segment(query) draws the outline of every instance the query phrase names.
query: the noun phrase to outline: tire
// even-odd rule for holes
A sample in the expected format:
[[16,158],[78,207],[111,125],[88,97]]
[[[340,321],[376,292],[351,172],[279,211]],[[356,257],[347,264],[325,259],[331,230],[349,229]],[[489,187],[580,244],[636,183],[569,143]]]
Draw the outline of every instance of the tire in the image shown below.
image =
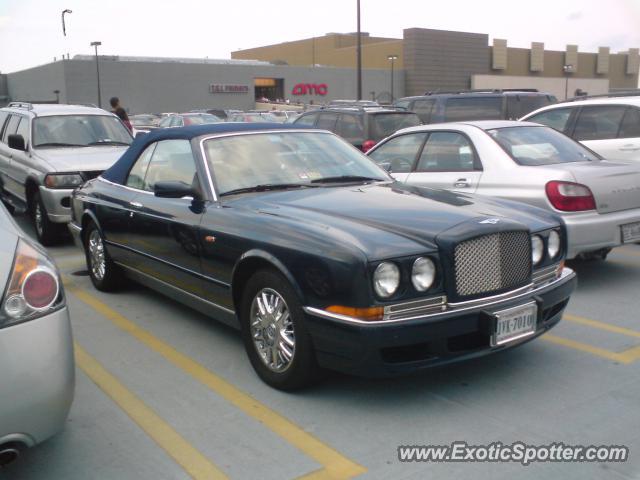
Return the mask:
[[32,194],[30,205],[31,205],[31,216],[37,238],[40,243],[45,246],[55,245],[60,239],[63,233],[64,226],[62,225],[51,222],[48,217],[46,208],[38,191],[37,191]]
[[[294,391],[313,384],[318,380],[320,372],[311,340],[305,325],[302,307],[298,298],[288,281],[280,274],[271,270],[260,270],[249,279],[243,291],[240,309],[240,316],[244,345],[250,361],[258,376],[267,384],[274,388],[285,391]],[[274,310],[279,315],[273,315]]]
[[83,235],[83,242],[87,268],[91,281],[96,289],[106,292],[116,291],[122,284],[124,277],[121,270],[112,260],[109,255],[102,235],[96,224],[92,222],[88,224],[86,234]]

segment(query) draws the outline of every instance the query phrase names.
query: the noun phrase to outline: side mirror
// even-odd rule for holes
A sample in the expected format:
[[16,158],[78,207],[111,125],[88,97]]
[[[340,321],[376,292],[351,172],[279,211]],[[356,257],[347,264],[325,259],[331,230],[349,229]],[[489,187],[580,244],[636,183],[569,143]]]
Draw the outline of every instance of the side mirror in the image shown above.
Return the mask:
[[21,151],[26,151],[26,147],[24,138],[22,135],[18,134],[10,134],[8,137],[8,144],[9,148]]
[[159,182],[156,182],[154,186],[154,196],[162,198],[181,198],[189,196],[193,197],[195,199],[200,199],[201,197],[200,193],[190,185],[179,181],[163,181]]

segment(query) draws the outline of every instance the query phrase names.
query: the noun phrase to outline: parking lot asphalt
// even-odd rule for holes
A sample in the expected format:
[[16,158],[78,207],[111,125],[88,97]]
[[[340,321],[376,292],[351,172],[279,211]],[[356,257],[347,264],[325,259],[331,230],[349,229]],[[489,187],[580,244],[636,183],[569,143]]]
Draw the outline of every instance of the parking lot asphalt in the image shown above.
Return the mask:
[[[360,478],[365,479],[484,478],[640,479],[640,245],[630,245],[614,250],[607,261],[573,262],[580,282],[562,321],[552,332],[519,348],[504,353],[430,371],[417,376],[380,380],[369,380],[333,374],[316,387],[292,395],[265,386],[252,371],[238,332],[148,289],[135,285],[115,294],[96,292],[86,275],[83,256],[71,243],[49,249],[63,274],[76,342],[77,380],[75,400],[64,432],[25,453],[17,462],[0,471],[0,480],[103,479],[293,479]],[[517,463],[405,463],[398,461],[397,448],[401,445],[443,445],[462,440],[474,445],[520,441],[534,446],[561,442],[567,445],[624,445],[631,449],[626,463],[536,463],[525,467]],[[24,217],[16,218],[27,232],[32,231]]]

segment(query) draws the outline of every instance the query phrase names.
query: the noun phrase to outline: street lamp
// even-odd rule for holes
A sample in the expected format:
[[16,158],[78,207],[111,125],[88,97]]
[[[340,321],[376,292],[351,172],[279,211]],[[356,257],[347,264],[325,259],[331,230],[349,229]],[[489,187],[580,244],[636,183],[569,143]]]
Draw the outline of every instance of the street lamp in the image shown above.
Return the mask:
[[572,64],[566,64],[564,65],[563,66],[563,71],[565,74],[565,100],[568,99],[568,86],[569,74],[572,73],[574,68]]
[[60,96],[60,90],[57,89],[52,92],[56,95],[56,103],[58,104],[60,103],[60,99],[59,94]]
[[61,14],[62,24],[63,36],[67,37],[66,36],[66,31],[65,18],[65,14],[71,14],[72,12],[72,10],[68,9],[64,9]]
[[98,50],[98,46],[102,46],[100,41],[95,41],[90,43],[90,46],[93,46],[95,49],[96,70],[97,74],[97,79],[98,101],[98,107],[101,108],[101,95],[100,78],[99,63]]
[[387,56],[387,59],[391,61],[391,70],[390,75],[391,73],[391,102],[393,102],[394,98],[394,62],[399,58],[398,55],[393,54]]

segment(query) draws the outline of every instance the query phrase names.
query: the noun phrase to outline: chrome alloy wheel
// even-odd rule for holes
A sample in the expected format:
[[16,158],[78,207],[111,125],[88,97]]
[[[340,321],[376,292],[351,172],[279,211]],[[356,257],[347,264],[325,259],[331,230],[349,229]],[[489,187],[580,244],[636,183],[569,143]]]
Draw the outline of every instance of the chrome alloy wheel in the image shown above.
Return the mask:
[[264,288],[255,295],[251,305],[250,316],[250,332],[257,352],[264,363],[271,371],[279,373],[284,372],[291,364],[295,354],[295,338],[293,322],[288,306],[281,295],[273,289]]
[[93,229],[89,235],[88,248],[89,266],[95,279],[101,281],[104,277],[106,269],[104,246],[101,236],[97,229]]

